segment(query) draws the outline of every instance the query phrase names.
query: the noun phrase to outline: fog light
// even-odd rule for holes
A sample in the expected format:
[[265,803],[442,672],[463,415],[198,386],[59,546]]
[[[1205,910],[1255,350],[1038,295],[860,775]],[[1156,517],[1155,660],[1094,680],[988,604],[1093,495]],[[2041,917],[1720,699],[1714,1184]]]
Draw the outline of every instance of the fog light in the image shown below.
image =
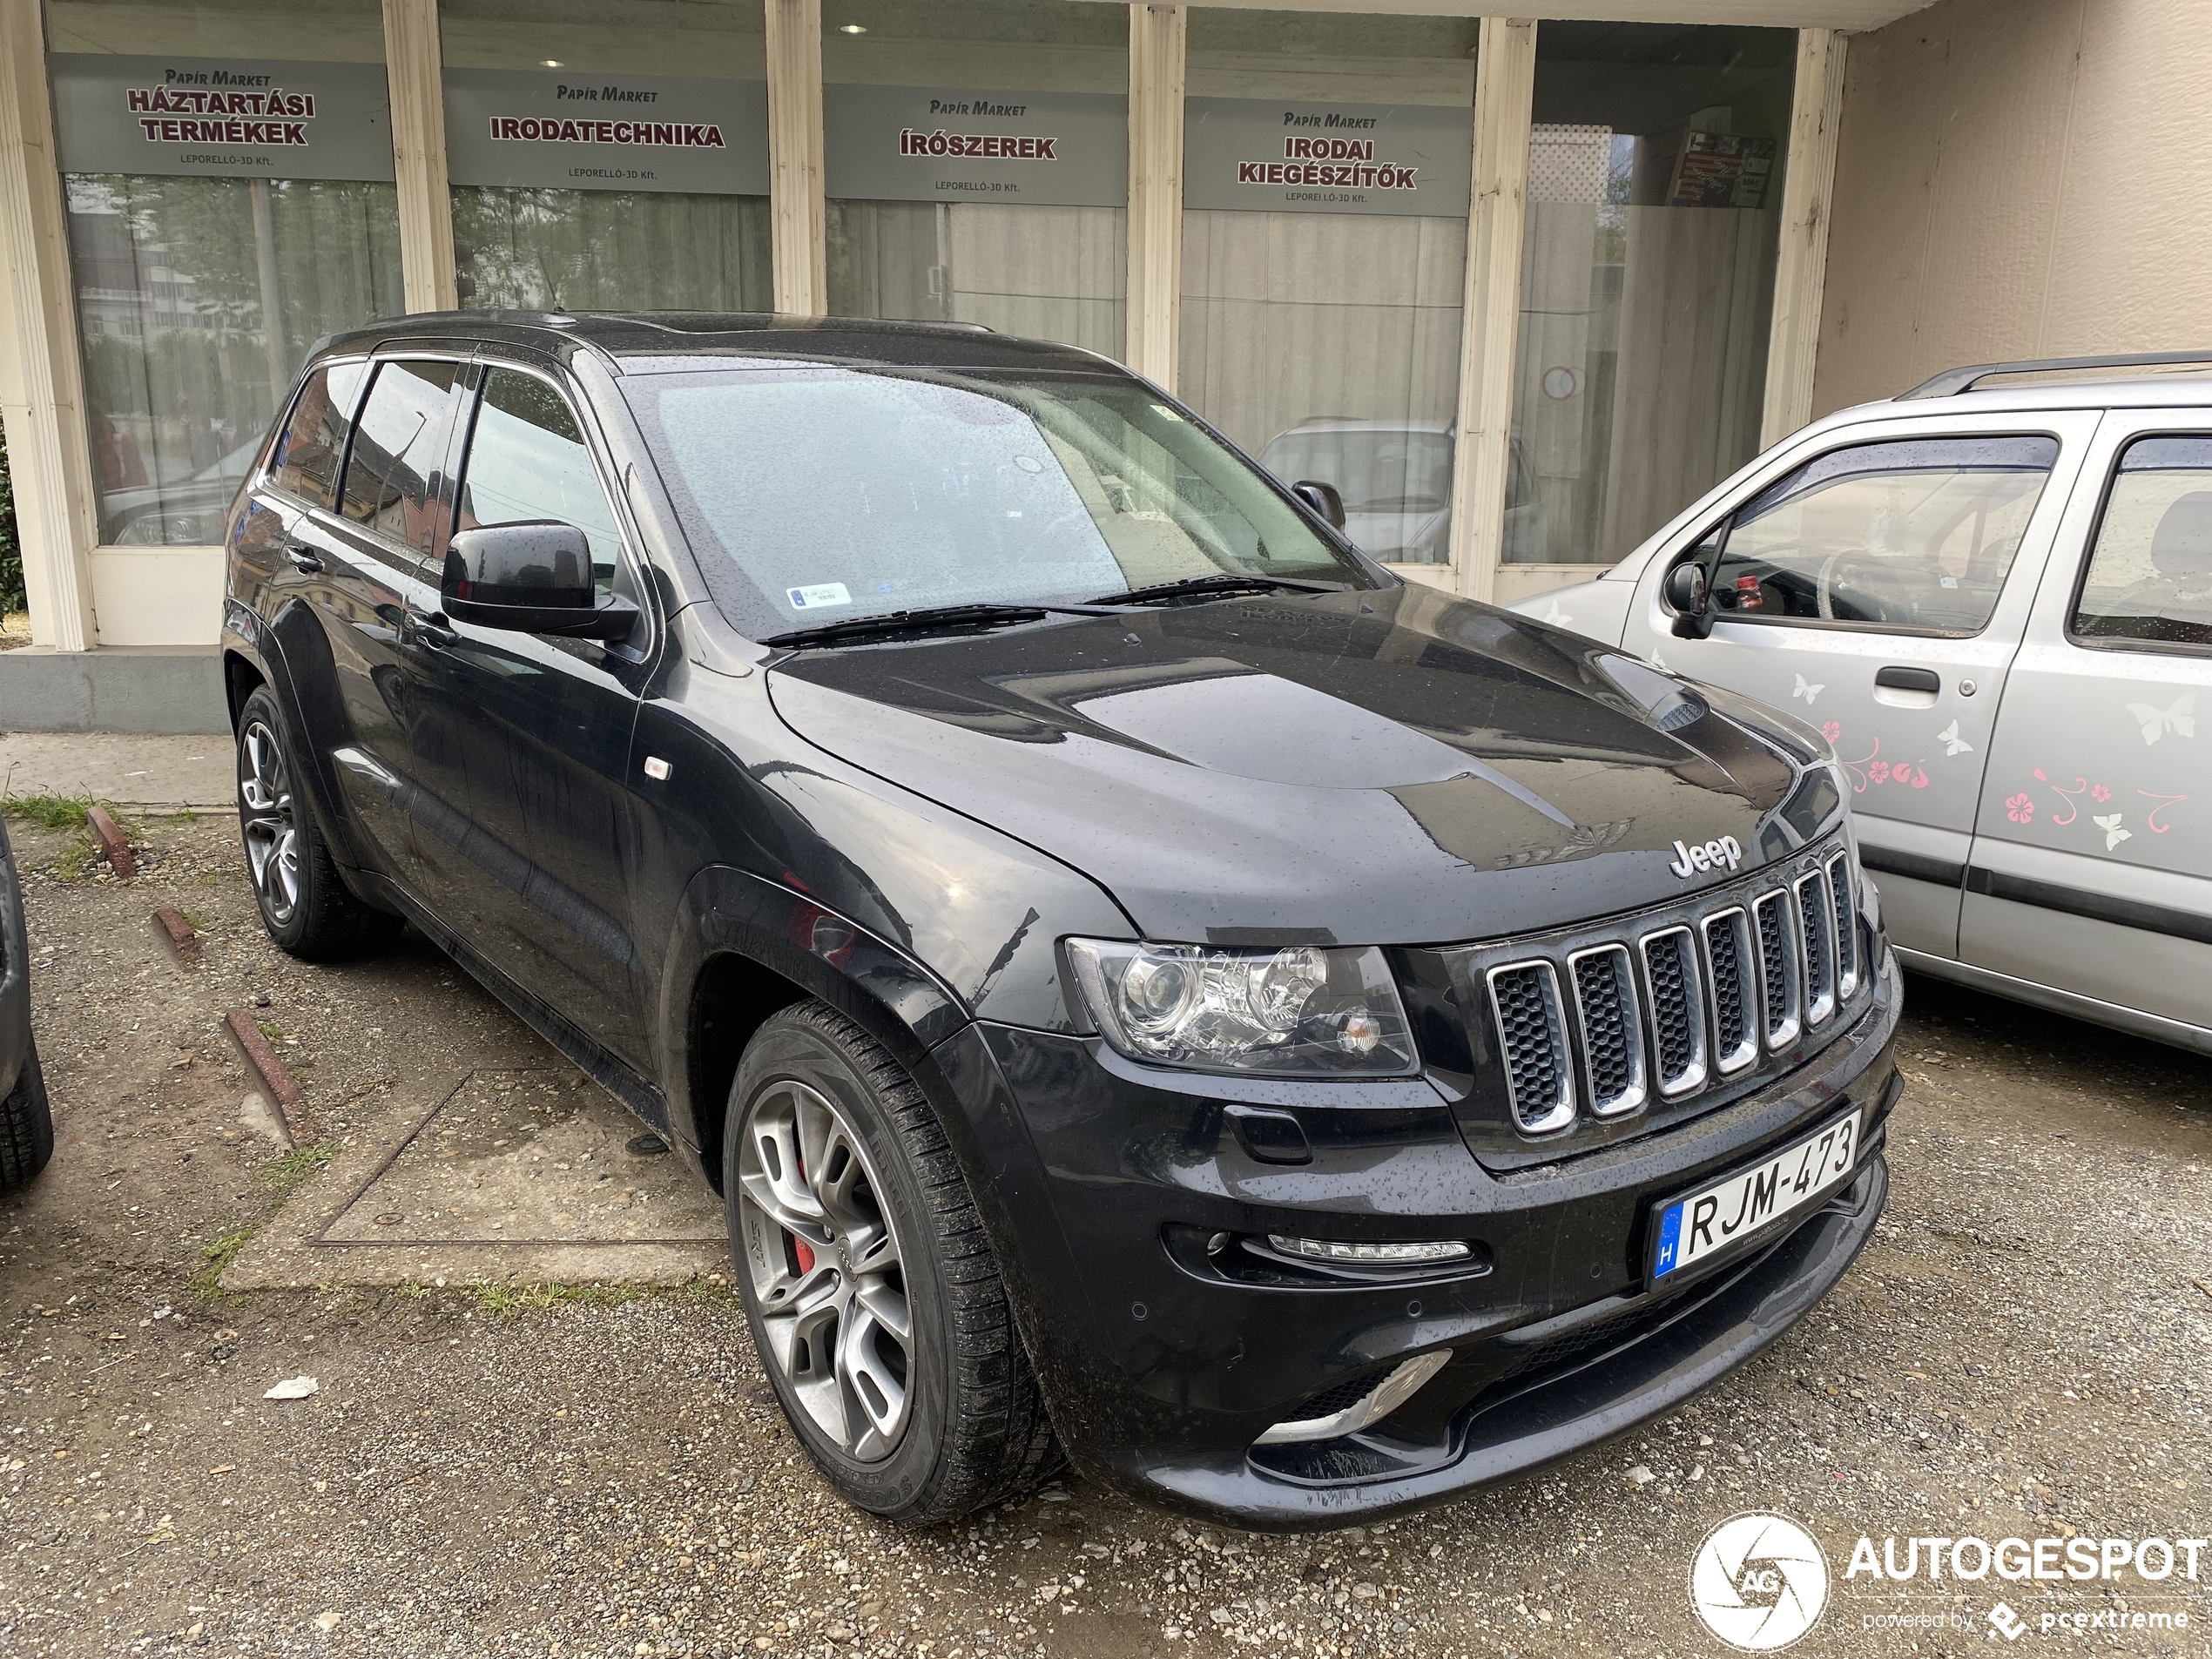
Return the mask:
[[1269,1244],[1284,1254],[1332,1263],[1394,1265],[1430,1264],[1463,1259],[1472,1255],[1469,1244],[1457,1240],[1390,1244],[1356,1243],[1268,1235]]

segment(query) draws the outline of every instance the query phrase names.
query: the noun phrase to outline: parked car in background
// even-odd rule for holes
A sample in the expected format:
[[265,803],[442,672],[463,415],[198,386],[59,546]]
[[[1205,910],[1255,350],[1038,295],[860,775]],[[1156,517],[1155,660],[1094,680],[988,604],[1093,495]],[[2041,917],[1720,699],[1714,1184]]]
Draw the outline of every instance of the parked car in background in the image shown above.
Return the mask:
[[49,1103],[32,1030],[30,982],[30,962],[21,892],[4,821],[0,821],[0,1190],[33,1179],[51,1158],[53,1137]]
[[[1286,484],[1309,481],[1332,484],[1344,502],[1345,536],[1371,557],[1387,563],[1448,563],[1455,427],[1446,421],[1390,421],[1321,416],[1310,418],[1271,440],[1261,453],[1260,463]],[[1506,553],[1512,562],[1545,559],[1546,530],[1541,495],[1518,434],[1511,440],[1505,512]]]
[[1601,579],[1523,601],[1514,608],[1786,710],[1821,729],[1850,779],[1864,864],[1878,873],[1896,948],[1909,967],[2040,1006],[2212,1054],[2212,731],[2198,727],[2212,712],[2212,376],[2169,370],[2212,360],[2189,354],[1977,366],[1944,374],[1891,401],[1846,409],[1807,427],[1719,486]]
[[1844,794],[1816,738],[1726,692],[1699,693],[1625,654],[1396,578],[1177,404],[1101,357],[971,328],[768,318],[471,314],[410,317],[325,342],[232,514],[223,649],[235,724],[244,847],[270,936],[307,956],[354,950],[404,914],[637,1113],[722,1192],[754,1345],[801,1446],[846,1498],[901,1521],[946,1518],[995,1499],[1047,1467],[1054,1434],[1080,1466],[1147,1500],[1256,1527],[1342,1526],[1521,1473],[1670,1410],[1770,1344],[1845,1272],[1882,1210],[1900,984],[1851,848]]

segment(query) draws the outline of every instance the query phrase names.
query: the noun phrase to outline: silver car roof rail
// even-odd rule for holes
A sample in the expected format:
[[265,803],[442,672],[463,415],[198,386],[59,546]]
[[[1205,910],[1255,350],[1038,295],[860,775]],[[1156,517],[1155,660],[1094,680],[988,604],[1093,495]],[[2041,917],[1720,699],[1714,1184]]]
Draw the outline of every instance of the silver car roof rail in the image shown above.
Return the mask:
[[2199,364],[2212,365],[2212,350],[2184,350],[2124,354],[2108,354],[2001,362],[1962,367],[1947,370],[1896,396],[1898,401],[1956,395],[1973,389],[1980,380],[2003,374]]

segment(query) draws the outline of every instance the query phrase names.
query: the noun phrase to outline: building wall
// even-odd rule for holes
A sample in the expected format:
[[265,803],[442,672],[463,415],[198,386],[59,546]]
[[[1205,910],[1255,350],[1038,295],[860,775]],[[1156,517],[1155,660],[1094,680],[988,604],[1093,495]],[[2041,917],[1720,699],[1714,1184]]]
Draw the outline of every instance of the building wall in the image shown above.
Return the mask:
[[2212,287],[2203,266],[2212,239],[2212,147],[2204,135],[2204,89],[2212,84],[2212,6],[2202,0],[1943,0],[1850,43],[1814,397],[1816,414],[1900,392],[1946,368],[1979,361],[2212,346]]

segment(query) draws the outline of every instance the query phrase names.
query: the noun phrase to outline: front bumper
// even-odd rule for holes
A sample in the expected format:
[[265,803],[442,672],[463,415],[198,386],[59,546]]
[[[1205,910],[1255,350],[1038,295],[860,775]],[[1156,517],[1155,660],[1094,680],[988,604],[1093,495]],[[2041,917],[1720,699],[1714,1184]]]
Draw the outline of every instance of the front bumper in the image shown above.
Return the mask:
[[[988,1166],[1005,1234],[1001,1252],[1062,1442],[1078,1466],[1138,1498],[1251,1528],[1322,1527],[1406,1511],[1571,1454],[1679,1405],[1771,1342],[1839,1278],[1868,1238],[1885,1197],[1885,1121],[1899,1089],[1892,1053],[1901,1001],[1898,971],[1885,952],[1880,979],[1851,1024],[1798,1071],[1687,1123],[1534,1169],[1493,1175],[1474,1159],[1443,1098],[1423,1079],[1322,1085],[1169,1074],[1129,1064],[1089,1041],[1004,1027],[971,1026],[935,1050]],[[1655,1289],[1644,1260],[1653,1205],[1838,1115],[1851,1103],[1870,1112],[1857,1176],[1823,1205],[1783,1223],[1743,1254]],[[1479,1245],[1472,1263],[1399,1273],[1304,1276],[1218,1238],[1259,1240],[1270,1232],[1353,1240],[1466,1239]],[[1312,1415],[1315,1399],[1384,1376],[1409,1357],[1445,1349],[1452,1359],[1410,1402],[1370,1431],[1323,1443],[1255,1447],[1273,1424]],[[1292,1110],[1305,1123],[1313,1157],[1298,1167],[1256,1160],[1234,1131],[1230,1108],[1241,1103]]]

